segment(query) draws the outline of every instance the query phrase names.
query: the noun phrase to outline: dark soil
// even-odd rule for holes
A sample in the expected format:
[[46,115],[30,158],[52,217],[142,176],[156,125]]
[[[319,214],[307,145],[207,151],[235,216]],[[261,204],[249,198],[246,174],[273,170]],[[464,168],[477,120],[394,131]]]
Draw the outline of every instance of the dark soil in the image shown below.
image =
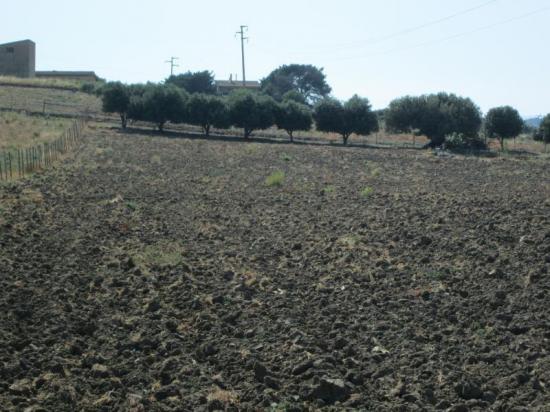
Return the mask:
[[[538,159],[435,157],[430,152],[175,139],[94,129],[73,159],[28,181],[0,188],[0,410],[43,411],[341,410],[550,411],[550,222],[550,169],[548,160]],[[286,174],[281,185],[267,186],[264,179],[278,169]]]

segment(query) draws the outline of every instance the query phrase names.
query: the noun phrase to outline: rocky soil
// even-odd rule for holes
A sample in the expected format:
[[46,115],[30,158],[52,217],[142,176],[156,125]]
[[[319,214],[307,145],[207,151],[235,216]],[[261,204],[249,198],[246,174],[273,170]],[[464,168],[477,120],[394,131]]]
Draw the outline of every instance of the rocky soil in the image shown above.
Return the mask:
[[[176,138],[129,133],[99,127],[90,129],[80,151],[57,167],[26,181],[0,188],[0,411],[171,411],[256,410],[279,411],[335,410],[410,411],[550,411],[550,166],[545,159],[437,157],[426,151],[351,148]],[[286,174],[280,184],[266,185],[266,178],[277,170]]]

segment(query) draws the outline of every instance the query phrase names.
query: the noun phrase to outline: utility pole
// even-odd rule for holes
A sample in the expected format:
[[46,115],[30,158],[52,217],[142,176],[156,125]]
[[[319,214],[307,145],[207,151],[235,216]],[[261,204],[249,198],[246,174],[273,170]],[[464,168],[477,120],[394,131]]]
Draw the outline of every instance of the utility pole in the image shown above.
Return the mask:
[[180,58],[176,57],[171,57],[170,60],[165,61],[165,63],[169,63],[170,65],[170,71],[172,77],[173,75],[174,69],[175,67],[179,67],[179,65],[174,62]]
[[240,35],[241,43],[242,64],[242,71],[243,79],[242,77],[243,87],[247,86],[246,85],[245,64],[244,44],[244,40],[248,40],[249,38],[248,37],[244,37],[246,31],[247,33],[248,29],[248,26],[242,25],[240,27],[240,31],[236,33],[236,34]]

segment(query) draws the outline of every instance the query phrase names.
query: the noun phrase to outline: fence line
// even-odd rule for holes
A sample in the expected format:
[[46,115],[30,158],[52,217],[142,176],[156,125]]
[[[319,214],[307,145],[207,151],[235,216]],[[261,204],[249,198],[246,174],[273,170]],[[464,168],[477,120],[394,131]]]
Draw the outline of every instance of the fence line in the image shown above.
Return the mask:
[[10,180],[23,177],[27,174],[48,167],[75,146],[80,139],[85,125],[85,119],[79,119],[74,121],[69,128],[64,131],[62,135],[53,141],[25,148],[2,151],[0,151],[0,180]]

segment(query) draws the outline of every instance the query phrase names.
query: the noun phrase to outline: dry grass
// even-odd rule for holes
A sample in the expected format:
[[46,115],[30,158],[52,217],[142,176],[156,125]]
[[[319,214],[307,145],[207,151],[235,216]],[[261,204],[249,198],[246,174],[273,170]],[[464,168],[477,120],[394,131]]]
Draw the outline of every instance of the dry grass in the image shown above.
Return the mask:
[[16,86],[0,86],[0,108],[12,110],[21,110],[42,113],[44,109],[44,102],[46,101],[46,113],[55,114],[59,114],[76,115],[84,113],[94,114],[96,115],[101,113],[101,100],[95,96],[83,93],[66,90],[18,87]]
[[79,89],[83,82],[75,80],[52,79],[44,78],[21,78],[9,76],[0,76],[0,84],[5,85],[22,86],[45,87],[65,88],[70,90]]
[[219,388],[214,388],[207,396],[208,401],[212,402],[213,401],[217,401],[225,406],[232,405],[238,405],[238,396],[235,392],[231,391],[223,390]]
[[0,114],[0,150],[10,150],[27,147],[52,141],[59,137],[63,131],[69,128],[70,120],[59,118],[46,118],[31,116],[13,112],[4,112]]

